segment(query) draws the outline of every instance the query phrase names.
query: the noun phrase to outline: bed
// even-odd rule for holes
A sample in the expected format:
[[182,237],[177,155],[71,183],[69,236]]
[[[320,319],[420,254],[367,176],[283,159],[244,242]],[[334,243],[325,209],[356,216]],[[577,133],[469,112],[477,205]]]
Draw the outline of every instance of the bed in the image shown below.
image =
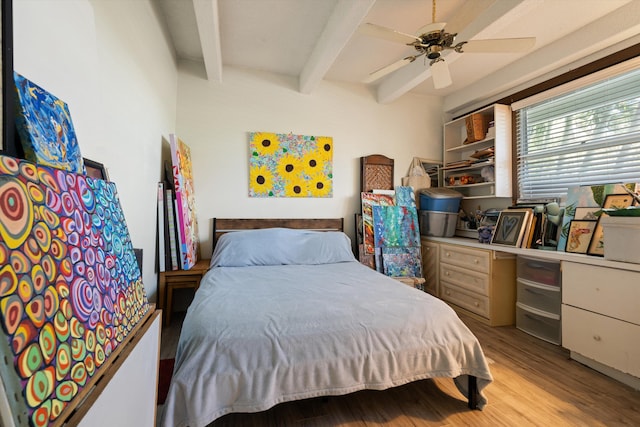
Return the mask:
[[469,402],[469,407],[481,409],[488,403],[483,391],[493,379],[478,341],[450,307],[440,300],[362,265],[354,258],[350,240],[342,231],[342,219],[298,220],[238,220],[214,219],[214,250],[209,271],[205,274],[184,319],[177,350],[174,372],[161,418],[164,427],[203,426],[228,413],[263,411],[283,402],[321,396],[342,395],[365,389],[381,390],[428,378],[450,377]]

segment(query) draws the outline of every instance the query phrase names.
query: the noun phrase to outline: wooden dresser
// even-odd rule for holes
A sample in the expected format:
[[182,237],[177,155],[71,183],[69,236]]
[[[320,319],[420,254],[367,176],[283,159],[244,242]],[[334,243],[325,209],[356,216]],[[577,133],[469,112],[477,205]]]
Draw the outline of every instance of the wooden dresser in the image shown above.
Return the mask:
[[492,326],[511,325],[515,324],[516,282],[516,259],[514,255],[490,249],[484,249],[446,243],[438,243],[422,238],[423,252],[426,258],[437,249],[437,257],[435,261],[438,266],[437,275],[433,275],[427,266],[433,262],[431,258],[426,260],[425,274],[427,288],[437,288],[437,296],[453,306]]

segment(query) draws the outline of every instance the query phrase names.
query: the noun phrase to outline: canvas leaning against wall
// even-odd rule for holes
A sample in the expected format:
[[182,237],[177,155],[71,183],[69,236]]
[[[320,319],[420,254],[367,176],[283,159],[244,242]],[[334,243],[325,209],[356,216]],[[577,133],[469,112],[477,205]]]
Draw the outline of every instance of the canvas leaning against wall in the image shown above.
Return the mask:
[[77,173],[85,173],[84,164],[67,104],[41,87],[17,73],[14,74],[16,93],[16,127],[27,159],[33,162]]
[[112,356],[150,309],[115,184],[5,156],[0,156],[0,370],[15,425],[47,426],[63,420],[72,408],[82,400]]
[[249,136],[250,157],[249,162],[249,197],[306,197],[329,198],[333,196],[333,138],[324,136],[311,136],[288,134],[279,134],[263,132],[251,132]]
[[195,207],[195,194],[191,155],[190,148],[174,134],[169,134],[172,159],[174,184],[176,201],[176,210],[178,230],[180,255],[180,262],[184,270],[187,270],[194,266],[198,259],[199,253],[199,243],[196,210]]

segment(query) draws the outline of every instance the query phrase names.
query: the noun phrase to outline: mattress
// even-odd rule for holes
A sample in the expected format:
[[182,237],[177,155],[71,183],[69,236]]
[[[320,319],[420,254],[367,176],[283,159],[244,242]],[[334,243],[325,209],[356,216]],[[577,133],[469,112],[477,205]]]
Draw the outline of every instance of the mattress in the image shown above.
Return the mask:
[[283,402],[320,396],[348,394],[363,389],[380,390],[427,378],[452,377],[460,391],[466,396],[467,375],[477,376],[479,409],[487,403],[483,390],[493,380],[479,342],[451,308],[439,299],[383,275],[357,262],[353,261],[310,265],[252,265],[236,267],[213,267],[203,278],[185,318],[178,345],[174,372],[161,419],[161,426],[205,426],[223,415],[233,412],[260,412]]

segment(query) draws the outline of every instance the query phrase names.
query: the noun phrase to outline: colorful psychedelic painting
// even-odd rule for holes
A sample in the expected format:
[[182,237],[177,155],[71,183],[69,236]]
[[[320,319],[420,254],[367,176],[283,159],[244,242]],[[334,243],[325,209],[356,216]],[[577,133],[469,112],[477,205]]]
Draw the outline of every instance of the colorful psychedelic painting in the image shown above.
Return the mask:
[[170,134],[170,142],[172,159],[174,184],[177,210],[177,222],[179,239],[180,261],[183,270],[188,270],[193,267],[198,260],[199,252],[199,244],[197,220],[195,205],[195,192],[190,148],[180,139],[176,135]]
[[422,277],[420,246],[420,237],[414,191],[411,187],[403,186],[395,187],[394,206],[372,205],[374,241],[375,252],[380,254],[379,258],[382,265],[381,269],[376,267],[386,275],[394,277]]
[[374,232],[373,207],[376,206],[395,206],[395,201],[394,196],[386,194],[379,194],[366,192],[362,192],[361,195],[362,215],[363,229],[363,235],[364,253],[367,255],[371,255],[375,253]]
[[115,184],[5,156],[0,156],[0,370],[7,395],[12,396],[10,406],[15,425],[47,426],[59,424],[85,396],[108,364],[109,359],[150,309]]
[[16,92],[16,127],[26,158],[32,162],[53,167],[80,174],[85,173],[84,164],[67,104],[36,84],[19,74],[14,72],[14,77]]
[[279,134],[263,132],[251,132],[249,136],[250,157],[249,162],[249,197],[298,197],[331,198],[333,194],[333,138],[324,136],[311,136],[288,134]]

